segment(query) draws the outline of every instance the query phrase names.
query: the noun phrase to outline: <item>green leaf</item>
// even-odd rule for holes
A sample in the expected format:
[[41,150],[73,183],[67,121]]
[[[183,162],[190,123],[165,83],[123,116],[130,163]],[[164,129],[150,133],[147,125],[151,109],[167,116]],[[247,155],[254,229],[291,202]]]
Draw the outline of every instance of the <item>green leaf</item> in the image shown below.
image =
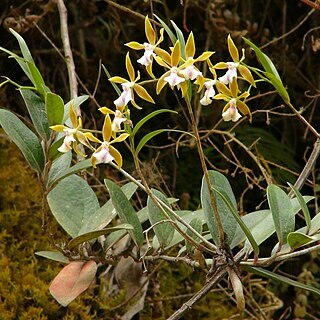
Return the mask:
[[[250,213],[243,217],[244,220],[258,244],[259,245],[267,239],[276,231],[272,215],[270,210],[261,210]],[[291,199],[291,203],[294,216],[301,210],[298,200],[295,198]],[[244,247],[246,250],[250,251],[251,247],[249,242],[246,240]],[[245,237],[244,232],[242,240],[235,244],[233,244],[232,248],[244,241]],[[306,203],[314,198],[309,196],[304,196]],[[236,231],[239,232],[239,230]]]
[[320,290],[316,288],[309,285],[304,284],[286,277],[267,270],[261,268],[249,266],[247,265],[241,265],[242,269],[266,278],[292,286],[305,290],[315,293],[320,296]]
[[[214,190],[213,189],[213,193],[218,211],[224,231],[226,234],[227,243],[230,245],[235,234],[237,226],[237,222],[232,212],[219,193]],[[214,213],[213,208],[211,202],[209,190],[205,177],[204,176],[202,180],[201,195],[201,202],[207,224],[213,239],[216,244],[219,244],[219,236],[218,227],[214,217]],[[210,170],[208,172],[211,186],[218,190],[223,192],[229,196],[231,204],[233,208],[237,208],[237,203],[229,182],[227,178],[222,174],[216,171]]]
[[159,129],[154,131],[153,131],[145,135],[140,141],[135,151],[136,151],[136,154],[138,154],[147,142],[151,139],[159,134],[163,133],[164,132],[176,132],[190,135],[190,136],[194,137],[193,135],[187,132],[179,130],[169,129]]
[[[260,211],[255,211],[247,214],[241,217],[241,218],[257,242],[257,235],[258,235],[262,234],[259,232],[255,232],[255,228],[256,228],[261,224],[267,224],[267,218],[270,217],[270,221],[274,229],[274,226],[270,210],[258,210]],[[238,225],[233,239],[230,245],[231,250],[232,249],[239,245],[244,241],[247,239],[247,238],[242,228]]]
[[57,150],[62,144],[65,136],[63,135],[60,136],[56,138],[59,138],[51,144],[49,150],[49,159],[52,161],[56,159],[62,155],[62,153]]
[[20,92],[27,108],[32,121],[35,128],[42,139],[47,140],[49,139],[50,135],[50,131],[47,117],[45,107],[45,105],[39,96],[34,92],[30,90],[23,89],[19,89]]
[[133,207],[130,202],[120,188],[113,182],[109,180],[105,179],[104,181],[107,187],[114,207],[120,218],[123,223],[128,223],[133,226],[134,230],[130,231],[129,232],[133,240],[139,248],[143,244],[144,240],[143,230],[136,213]]
[[129,224],[124,224],[117,226],[99,230],[93,231],[83,234],[80,235],[72,239],[67,245],[68,249],[71,250],[83,243],[97,238],[103,235],[106,235],[114,231],[121,230],[133,230],[133,227]]
[[[185,210],[179,210],[174,212],[179,215],[186,223],[190,224],[192,220],[196,218],[201,220],[203,226],[206,223],[203,210],[199,210],[195,211]],[[185,240],[184,236],[180,234],[176,229],[174,233],[173,237],[170,243],[165,249],[166,250],[177,245],[179,243]],[[187,227],[180,223],[181,222],[176,221],[177,224],[182,231],[186,233],[187,231]],[[153,247],[157,248],[156,246]]]
[[182,32],[180,28],[176,25],[174,21],[170,20],[170,21],[174,28],[176,32],[178,40],[179,40],[180,46],[181,57],[184,59],[186,59],[185,52],[185,40]]
[[97,198],[94,192],[85,180],[76,175],[72,175],[59,182],[55,188],[50,191],[47,197],[48,203],[54,217],[64,230],[72,237],[78,236],[80,229],[87,219],[91,219],[92,215],[100,208]]
[[64,114],[64,103],[62,99],[59,95],[50,92],[45,95],[45,106],[49,124],[50,126],[62,124],[62,122]]
[[[65,178],[71,175],[87,169],[91,167],[92,167],[91,161],[90,159],[86,159],[86,160],[81,161],[63,171],[59,172],[51,181],[50,179],[50,185],[52,185]],[[59,147],[61,144],[61,143],[57,146]],[[70,152],[69,152],[70,154],[72,153]]]
[[65,172],[70,166],[72,158],[72,153],[70,152],[66,152],[68,153],[63,153],[60,157],[54,160],[51,167],[49,172],[48,177],[47,185],[50,186],[55,181],[57,181],[57,179],[61,174],[61,172]]
[[43,170],[45,162],[45,156],[43,151],[42,146],[37,136],[16,116],[11,112],[0,108],[0,124],[4,130],[12,140],[16,144],[23,154],[26,160],[30,164],[31,168],[40,173]]
[[173,45],[176,43],[177,39],[173,32],[172,32],[170,28],[164,21],[160,19],[157,15],[153,14],[155,17],[160,23],[164,29],[167,33]]
[[286,103],[291,101],[288,93],[287,91],[280,80],[274,75],[270,73],[266,72],[264,72],[264,76],[265,74],[269,79],[271,82],[271,83],[277,91],[278,93]]
[[281,80],[281,79],[277,70],[273,63],[268,56],[261,51],[256,45],[249,40],[243,37],[244,42],[250,46],[255,52],[258,59],[265,70],[265,71],[270,73],[274,75],[280,82]]
[[141,127],[144,124],[149,120],[156,116],[157,115],[165,112],[169,112],[177,114],[177,112],[173,110],[167,109],[159,109],[161,110],[157,110],[149,114],[142,119],[135,125],[133,130],[132,133],[132,137],[136,136],[135,135]]
[[[126,235],[127,232],[124,230],[118,230],[120,231],[115,231],[109,234],[106,239],[105,244],[107,246],[109,246],[117,242]],[[144,208],[137,212],[137,214],[140,224],[141,224],[145,223],[148,219],[148,212],[147,207],[144,207]]]
[[33,62],[29,62],[29,61],[27,62],[31,77],[32,77],[32,82],[36,88],[36,89],[40,95],[44,96],[46,92],[50,92],[50,89],[46,86],[42,76],[39,70],[35,65]]
[[[166,222],[157,225],[153,228],[156,235],[159,241],[161,247],[164,248],[169,244],[173,237],[174,229],[170,222]],[[147,205],[150,223],[152,225],[156,224],[161,221],[168,220],[168,219],[165,215],[148,195]],[[159,199],[169,206],[166,196],[156,189],[152,189],[152,193]],[[174,220],[168,210],[164,210],[172,220]]]
[[292,184],[288,182],[288,184],[292,190],[296,197],[301,207],[302,212],[303,212],[307,227],[307,234],[309,229],[310,231],[311,225],[311,219],[309,210],[305,201],[303,197],[297,188],[295,188]]
[[[117,214],[116,210],[115,210],[111,200],[108,200],[105,204],[94,213],[89,220],[85,221],[79,233],[80,235],[92,231],[101,229],[108,225],[115,217]],[[130,197],[131,198],[137,189],[137,185],[132,182],[130,182],[121,187],[121,190],[129,201]]]
[[287,242],[287,237],[290,232],[294,231],[295,223],[295,216],[292,207],[290,199],[286,193],[282,189],[275,185],[271,184],[267,188],[267,196],[270,209],[272,214],[275,227],[279,242],[280,245],[279,248]]
[[39,251],[34,253],[37,254],[35,255],[42,257],[55,261],[67,264],[70,262],[68,258],[60,252],[58,251]]
[[311,227],[309,231],[309,234],[312,235],[319,231],[320,229],[320,213],[318,213],[318,214],[314,216],[314,217],[311,221]]
[[[238,214],[237,210],[236,210],[231,201],[227,193],[225,193],[222,189],[220,192],[219,188],[213,186],[212,189],[218,194],[219,194],[227,206],[240,227],[242,229],[251,245],[254,251],[255,255],[255,257],[258,257],[259,251],[259,247],[249,229]],[[235,230],[234,230],[234,234],[232,234],[232,240],[237,231]]]
[[284,86],[277,70],[270,58],[265,54],[254,44],[249,40],[243,37],[244,42],[247,44],[254,50],[258,59],[262,65],[265,70],[265,75],[269,78],[271,82],[285,102],[289,102],[290,100],[289,96]]
[[300,247],[312,241],[313,241],[313,239],[312,237],[300,232],[296,232],[291,232],[289,233],[287,238],[287,242],[291,248],[295,249]]
[[[196,217],[191,220],[189,225],[200,234],[202,234],[203,226],[203,222],[200,218]],[[188,229],[187,228],[187,233],[195,242],[200,243],[201,241],[197,236]],[[187,252],[193,252],[193,251],[195,247],[187,240],[185,240],[185,243]]]
[[11,27],[9,30],[15,37],[18,41],[23,58],[27,61],[34,63],[34,61],[26,43],[22,37],[21,37],[19,33],[18,33],[14,30]]

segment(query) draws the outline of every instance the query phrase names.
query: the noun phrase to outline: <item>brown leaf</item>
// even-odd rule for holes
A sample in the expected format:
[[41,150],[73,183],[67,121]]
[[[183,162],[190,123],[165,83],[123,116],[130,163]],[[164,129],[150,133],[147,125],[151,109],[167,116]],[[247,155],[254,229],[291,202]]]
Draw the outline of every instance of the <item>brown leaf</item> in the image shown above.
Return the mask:
[[92,282],[95,276],[97,269],[97,265],[95,261],[81,262],[83,261],[72,261],[60,271],[51,284],[49,289],[51,294],[62,306],[66,306],[83,292],[87,289]]

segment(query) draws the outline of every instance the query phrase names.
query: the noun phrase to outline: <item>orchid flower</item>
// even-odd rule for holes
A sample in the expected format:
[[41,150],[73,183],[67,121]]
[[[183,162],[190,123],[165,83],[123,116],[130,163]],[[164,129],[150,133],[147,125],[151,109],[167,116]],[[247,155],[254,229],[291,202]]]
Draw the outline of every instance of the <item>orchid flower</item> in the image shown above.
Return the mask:
[[139,59],[136,61],[142,65],[146,66],[146,69],[149,75],[153,78],[155,78],[152,71],[152,66],[153,58],[156,57],[156,53],[159,51],[157,47],[163,40],[163,35],[164,31],[163,27],[160,31],[160,37],[157,42],[156,39],[156,34],[148,17],[146,17],[145,20],[145,34],[148,41],[141,44],[137,42],[133,41],[126,44],[125,45],[132,49],[137,50],[145,50],[143,56]]
[[93,167],[96,167],[97,164],[104,163],[109,163],[115,161],[119,168],[122,166],[122,156],[118,150],[111,145],[114,143],[123,141],[130,135],[126,133],[123,133],[111,141],[110,140],[112,136],[112,123],[109,114],[106,114],[104,124],[102,130],[103,141],[97,138],[90,132],[84,133],[87,139],[94,142],[100,143],[100,145],[94,152],[91,157],[91,162]]
[[214,52],[207,51],[202,53],[199,57],[195,58],[194,58],[196,47],[195,49],[195,44],[194,37],[192,32],[190,32],[190,33],[187,40],[185,48],[185,61],[180,72],[184,76],[186,80],[194,80],[198,77],[203,75],[202,74],[194,65],[194,63],[199,62],[201,62],[209,59],[210,57]]
[[112,135],[115,139],[116,135],[114,134],[123,131],[121,127],[122,123],[131,124],[131,120],[127,119],[125,115],[127,112],[128,114],[128,110],[124,112],[123,111],[118,109],[114,111],[106,107],[101,107],[103,108],[99,108],[99,111],[103,113],[104,115],[109,114],[113,114],[114,116],[112,123]]
[[237,79],[237,71],[239,71],[240,75],[248,82],[253,86],[256,87],[254,79],[250,71],[246,66],[241,63],[245,58],[244,49],[242,49],[242,55],[241,60],[239,56],[239,52],[232,39],[230,35],[228,37],[228,49],[231,57],[233,61],[231,62],[220,62],[213,66],[214,69],[228,69],[226,73],[221,77],[217,79],[224,84],[229,84],[233,82],[233,79]]
[[238,96],[239,91],[238,86],[236,79],[234,79],[230,84],[230,89],[225,85],[221,82],[217,81],[215,85],[219,92],[219,93],[214,96],[214,99],[219,100],[223,100],[227,102],[222,111],[222,116],[225,121],[238,121],[241,116],[237,109],[244,115],[248,115],[250,123],[252,121],[252,117],[251,112],[249,108],[244,101],[250,94],[247,90]]
[[121,84],[123,90],[121,94],[118,99],[114,100],[114,104],[119,108],[123,108],[130,102],[138,109],[142,109],[134,102],[134,91],[140,97],[148,102],[155,103],[153,99],[143,87],[137,83],[140,78],[139,70],[136,78],[134,68],[133,68],[129,53],[127,53],[126,58],[126,67],[128,75],[130,80],[125,79],[121,77],[117,76],[110,78],[109,81]]
[[200,101],[201,104],[206,106],[212,103],[212,99],[214,98],[215,94],[214,85],[216,84],[216,80],[210,80],[205,82],[204,81],[204,85],[206,89],[203,96]]
[[231,121],[236,122],[242,117],[241,115],[238,111],[236,103],[236,99],[234,98],[230,100],[229,105],[229,106],[226,111],[222,113],[222,118],[223,116],[224,121],[228,121],[233,120]]
[[56,125],[49,127],[53,130],[59,132],[64,132],[65,136],[62,144],[57,150],[62,153],[65,153],[73,149],[80,156],[84,157],[87,156],[78,150],[77,141],[86,146],[92,148],[84,133],[81,131],[82,127],[82,121],[80,117],[77,117],[76,113],[72,104],[71,103],[69,110],[69,115],[73,128],[63,125]]

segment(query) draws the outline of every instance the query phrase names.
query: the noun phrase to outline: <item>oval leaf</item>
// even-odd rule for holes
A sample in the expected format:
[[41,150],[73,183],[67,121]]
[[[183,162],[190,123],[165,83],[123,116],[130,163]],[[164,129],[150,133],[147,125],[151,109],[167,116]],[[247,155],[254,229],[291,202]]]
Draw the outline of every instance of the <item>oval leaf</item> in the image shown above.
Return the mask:
[[67,264],[68,263],[70,262],[68,258],[61,252],[57,251],[39,251],[34,253],[37,254],[35,255],[42,257],[55,261]]
[[97,271],[97,265],[95,261],[81,262],[83,261],[72,261],[60,271],[51,284],[49,289],[51,294],[62,306],[66,306],[88,288],[94,279]]
[[47,197],[48,203],[54,217],[64,230],[72,237],[78,236],[80,229],[87,219],[91,219],[91,217],[100,207],[96,196],[94,192],[85,180],[76,175],[72,175],[59,182],[55,188],[50,191]]
[[[159,241],[160,247],[165,248],[169,244],[173,237],[174,232],[174,228],[172,226],[169,222],[165,222],[157,225],[153,228],[156,235]],[[149,219],[152,225],[159,223],[160,221],[169,220],[165,215],[154,202],[150,197],[148,197],[147,204]],[[159,191],[152,188],[152,193],[159,199],[169,206],[166,196]],[[164,210],[171,219],[172,218],[168,211]]]
[[133,207],[121,189],[113,182],[109,180],[105,179],[104,182],[108,189],[112,203],[122,222],[132,225],[134,229],[131,232],[129,229],[129,233],[134,241],[140,248],[144,241],[144,237],[142,227],[135,211]]
[[37,136],[16,116],[11,112],[0,108],[0,124],[4,130],[21,151],[23,154],[26,160],[33,169],[39,173],[43,170],[45,162],[45,156],[43,151],[42,146]]
[[67,247],[71,250],[79,245],[83,243],[99,237],[103,235],[106,235],[114,231],[123,230],[133,230],[133,227],[129,224],[124,224],[117,226],[99,230],[93,231],[86,233],[74,238],[68,243]]
[[292,232],[288,234],[287,241],[290,247],[294,249],[298,248],[312,241],[313,241],[313,239],[312,237],[300,232]]
[[279,242],[279,249],[281,249],[281,246],[287,242],[287,237],[290,232],[294,231],[295,223],[295,215],[293,211],[290,199],[286,193],[279,187],[275,185],[270,184],[267,189],[267,196],[269,205],[273,219],[275,227]]
[[[213,190],[213,192],[216,202],[216,204],[223,228],[227,236],[227,242],[229,246],[235,234],[237,226],[237,222],[228,206],[222,198],[217,192]],[[211,203],[209,191],[206,181],[204,176],[202,180],[201,195],[201,202],[204,213],[208,227],[215,243],[219,244],[218,228],[214,217],[213,208]],[[211,170],[207,173],[209,173],[209,178],[212,186],[225,193],[229,196],[231,203],[234,208],[237,208],[237,203],[229,182],[226,177],[222,174],[216,171]]]
[[50,135],[50,131],[47,117],[45,107],[45,105],[41,99],[37,94],[30,90],[24,89],[19,89],[20,92],[27,108],[32,121],[35,128],[40,136],[45,140],[49,139]]
[[62,99],[59,95],[50,92],[45,95],[45,106],[49,124],[50,126],[62,124],[64,113],[64,103]]

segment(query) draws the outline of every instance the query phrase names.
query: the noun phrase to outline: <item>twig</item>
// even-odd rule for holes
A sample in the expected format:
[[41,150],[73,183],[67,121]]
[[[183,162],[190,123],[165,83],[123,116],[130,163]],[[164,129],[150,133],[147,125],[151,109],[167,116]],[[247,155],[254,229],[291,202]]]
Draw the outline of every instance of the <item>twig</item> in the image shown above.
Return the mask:
[[[314,147],[310,156],[302,171],[299,176],[294,185],[298,190],[300,190],[306,181],[312,170],[313,169],[318,158],[320,153],[320,139],[318,138],[314,144]],[[290,191],[289,196],[292,197],[293,195],[293,191]]]
[[176,320],[181,318],[185,312],[192,308],[193,305],[199,300],[209,293],[212,288],[217,285],[222,278],[226,275],[227,271],[225,267],[224,268],[220,268],[210,280],[210,281],[205,284],[196,294],[179,308],[175,313],[170,316],[167,320]]
[[75,71],[75,67],[70,42],[68,31],[67,16],[67,10],[63,0],[57,0],[58,9],[60,18],[60,22],[61,36],[62,39],[65,56],[65,61],[67,65],[68,75],[69,79],[70,93],[70,98],[73,99],[77,97],[78,93],[77,84],[77,80]]
[[296,26],[286,33],[275,39],[260,47],[260,49],[261,49],[265,48],[274,43],[275,43],[291,34],[301,27],[301,25],[317,10],[315,9],[311,9],[309,12]]

